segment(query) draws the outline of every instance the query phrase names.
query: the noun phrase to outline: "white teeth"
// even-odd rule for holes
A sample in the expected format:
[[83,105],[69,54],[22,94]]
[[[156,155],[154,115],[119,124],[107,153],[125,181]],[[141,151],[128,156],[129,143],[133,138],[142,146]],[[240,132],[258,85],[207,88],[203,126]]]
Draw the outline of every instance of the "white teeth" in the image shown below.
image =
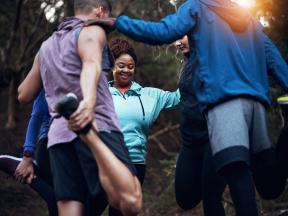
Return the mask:
[[119,75],[123,78],[128,78],[130,76],[127,74],[122,73]]

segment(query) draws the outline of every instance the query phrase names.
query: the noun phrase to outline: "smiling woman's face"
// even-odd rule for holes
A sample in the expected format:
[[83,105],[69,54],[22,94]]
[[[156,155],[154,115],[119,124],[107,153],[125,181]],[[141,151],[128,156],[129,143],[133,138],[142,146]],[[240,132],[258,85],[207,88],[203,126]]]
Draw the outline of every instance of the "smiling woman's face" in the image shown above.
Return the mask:
[[176,48],[184,54],[190,53],[189,52],[189,48],[188,37],[186,36],[185,35],[182,39],[178,40],[174,43]]
[[132,57],[128,54],[123,54],[117,58],[113,69],[113,76],[115,83],[113,84],[117,87],[127,87],[131,85],[131,81],[133,80],[135,72],[135,62]]

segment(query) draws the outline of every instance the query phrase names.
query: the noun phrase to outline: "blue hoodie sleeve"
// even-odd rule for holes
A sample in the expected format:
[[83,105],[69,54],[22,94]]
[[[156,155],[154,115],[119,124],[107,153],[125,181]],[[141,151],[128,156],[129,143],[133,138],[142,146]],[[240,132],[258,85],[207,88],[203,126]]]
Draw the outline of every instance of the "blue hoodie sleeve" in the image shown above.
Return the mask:
[[36,146],[37,141],[41,125],[42,125],[44,116],[47,115],[48,111],[48,106],[45,98],[45,94],[44,90],[41,90],[41,91],[36,99],[35,99],[30,119],[28,125],[25,140],[25,142],[23,146],[24,151],[28,150],[34,153]]
[[171,43],[180,38],[181,38],[194,28],[196,22],[195,4],[194,0],[188,0],[181,6],[175,14],[169,15],[162,19],[158,22],[152,22],[134,19],[132,19],[126,16],[119,16],[116,21],[116,27],[119,31],[127,36],[132,38],[137,41],[139,41],[153,45],[161,45],[166,43]]
[[153,121],[155,121],[159,115],[161,111],[167,109],[174,108],[178,106],[180,102],[180,92],[178,88],[175,92],[166,91],[156,88],[146,87],[148,88],[143,88],[149,92],[148,94],[154,98],[156,99],[156,106],[155,110],[153,114]]
[[264,41],[266,58],[267,63],[268,71],[271,72],[274,77],[279,81],[281,86],[283,87],[286,92],[288,92],[288,66],[287,64],[281,55],[281,54],[278,49],[266,34],[263,33],[264,37]]

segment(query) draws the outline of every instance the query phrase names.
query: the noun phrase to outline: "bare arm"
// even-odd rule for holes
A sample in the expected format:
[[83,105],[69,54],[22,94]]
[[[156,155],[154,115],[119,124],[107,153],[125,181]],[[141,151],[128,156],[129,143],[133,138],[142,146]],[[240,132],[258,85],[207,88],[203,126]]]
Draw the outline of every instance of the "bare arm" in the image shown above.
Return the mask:
[[[86,135],[80,135],[80,138],[88,145],[96,160],[99,170],[99,176],[101,184],[107,195],[110,204],[114,207],[119,209],[126,216],[135,215],[140,211],[142,204],[142,196],[141,187],[137,177],[133,175],[129,169],[120,161],[102,141],[98,136],[94,126]],[[106,38],[104,30],[96,26],[91,26],[83,29],[79,37],[78,48],[80,57],[83,63],[80,81],[83,96],[83,100],[81,101],[77,110],[73,113],[69,119],[69,127],[73,130],[78,130],[82,128],[87,124],[93,121],[94,117],[94,109],[96,101],[96,95],[97,85],[100,77],[101,71],[102,54],[104,46],[106,43]]]
[[101,72],[101,68],[102,56],[103,49],[106,43],[106,37],[105,33],[103,29],[97,26],[91,26],[89,27],[85,27],[82,31],[79,38],[78,45],[79,54],[82,61],[82,68],[80,80],[81,90],[82,88],[83,99],[80,103],[79,107],[76,112],[72,114],[69,120],[69,124],[70,128],[74,130],[78,130],[82,128],[93,120],[94,116],[94,110],[96,102],[97,86],[100,76]]
[[18,88],[18,100],[22,103],[30,103],[36,98],[40,91],[42,87],[42,83],[40,74],[39,55],[38,53],[37,53],[34,59],[33,65],[31,69],[28,74],[24,80],[20,85]]

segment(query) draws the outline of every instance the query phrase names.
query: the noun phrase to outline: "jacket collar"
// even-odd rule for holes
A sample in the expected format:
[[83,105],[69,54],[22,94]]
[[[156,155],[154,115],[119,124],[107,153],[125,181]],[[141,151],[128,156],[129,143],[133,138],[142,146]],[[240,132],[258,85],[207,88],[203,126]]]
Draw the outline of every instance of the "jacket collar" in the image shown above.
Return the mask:
[[[143,87],[139,84],[134,81],[131,81],[132,84],[129,90],[126,91],[125,94],[130,95],[135,95],[140,96],[141,94],[141,90]],[[115,81],[113,80],[108,82],[109,86],[110,93],[113,95],[121,95],[121,93],[117,90],[118,89],[114,87],[113,84]]]

